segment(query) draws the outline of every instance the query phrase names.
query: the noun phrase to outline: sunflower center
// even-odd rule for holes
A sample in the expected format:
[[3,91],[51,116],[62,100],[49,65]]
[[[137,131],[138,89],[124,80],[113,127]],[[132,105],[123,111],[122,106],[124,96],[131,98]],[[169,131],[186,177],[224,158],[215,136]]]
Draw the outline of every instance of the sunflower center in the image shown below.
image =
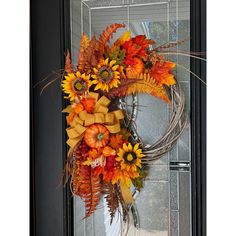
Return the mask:
[[127,152],[124,154],[124,158],[125,162],[129,163],[133,163],[137,158],[137,155],[133,152]]
[[113,73],[111,69],[105,66],[104,66],[100,68],[99,72],[99,76],[102,81],[106,83],[110,81],[113,77]]
[[103,138],[103,134],[101,133],[100,133],[98,135],[97,133],[97,138],[100,142]]
[[84,80],[78,79],[76,79],[73,84],[73,87],[74,91],[80,94],[84,93],[84,90],[85,92],[88,88],[87,84]]

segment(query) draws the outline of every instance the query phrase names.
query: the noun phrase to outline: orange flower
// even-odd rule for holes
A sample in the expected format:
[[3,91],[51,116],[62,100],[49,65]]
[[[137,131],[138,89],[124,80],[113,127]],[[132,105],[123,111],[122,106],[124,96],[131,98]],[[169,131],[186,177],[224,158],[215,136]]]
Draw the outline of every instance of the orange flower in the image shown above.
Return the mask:
[[95,106],[95,99],[93,98],[82,98],[81,102],[83,105],[85,110],[90,113],[92,112]]
[[73,103],[71,106],[72,110],[66,118],[67,122],[67,124],[68,124],[70,125],[73,121],[76,115],[83,110],[84,110],[84,108],[82,104],[80,103]]
[[103,174],[103,180],[107,181],[111,181],[114,175],[114,168],[116,164],[117,163],[115,159],[116,157],[116,151],[110,147],[108,146],[106,146],[106,147],[98,149],[92,149],[88,152],[88,156],[87,160],[83,162],[84,165],[88,165],[92,167],[96,176]]
[[95,159],[98,158],[101,154],[102,153],[101,149],[96,149],[95,148],[91,149],[88,153],[88,155],[91,159]]
[[103,176],[103,180],[110,182],[114,178],[115,174],[115,168],[117,164],[116,159],[115,161],[115,156],[108,156],[110,157],[106,157],[106,165],[104,167],[102,172]]
[[94,168],[100,166],[98,167],[103,167],[105,164],[105,159],[102,153],[102,149],[101,148],[97,149],[94,148],[92,149],[88,152],[88,156],[87,160],[82,163],[85,165],[90,165]]
[[68,113],[70,114],[66,116],[66,120],[68,125],[70,125],[73,121],[76,114],[77,113],[72,112],[70,113]]
[[110,138],[110,143],[109,145],[113,148],[117,150],[118,149],[122,147],[124,142],[124,141],[121,134],[115,134],[117,135],[112,135]]
[[164,84],[168,86],[173,85],[176,83],[174,76],[171,72],[171,71],[175,66],[175,64],[169,61],[166,61],[162,62],[156,62],[154,66],[152,68],[150,72],[151,76],[161,85],[162,85]]
[[116,151],[112,148],[108,146],[104,147],[104,148],[102,152],[105,157],[111,156],[115,156],[116,155]]
[[139,75],[142,74],[142,73],[144,69],[144,65],[141,59],[134,57],[136,58],[132,58],[132,60],[130,60],[129,64],[130,64],[126,69],[126,74],[127,78],[131,78],[133,79],[138,78]]
[[81,112],[83,109],[84,111],[84,106],[80,103],[73,103],[71,106],[73,110],[73,112],[75,112],[77,114]]

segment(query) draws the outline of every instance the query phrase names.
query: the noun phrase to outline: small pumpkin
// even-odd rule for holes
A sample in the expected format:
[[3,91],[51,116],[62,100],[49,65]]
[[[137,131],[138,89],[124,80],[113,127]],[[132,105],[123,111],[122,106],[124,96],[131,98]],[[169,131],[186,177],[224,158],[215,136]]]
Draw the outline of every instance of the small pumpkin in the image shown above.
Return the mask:
[[94,124],[90,126],[89,126],[86,130],[84,134],[84,140],[88,146],[89,146],[92,148],[100,148],[106,146],[109,140],[110,134],[107,128],[104,126],[100,124]]

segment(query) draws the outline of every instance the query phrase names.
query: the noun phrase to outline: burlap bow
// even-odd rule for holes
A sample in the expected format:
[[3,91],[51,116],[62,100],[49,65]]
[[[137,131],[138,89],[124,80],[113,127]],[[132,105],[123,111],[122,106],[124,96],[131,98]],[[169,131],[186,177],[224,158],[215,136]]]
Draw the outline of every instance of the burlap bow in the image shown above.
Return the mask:
[[[121,130],[120,125],[120,120],[124,118],[124,114],[123,114],[122,110],[117,110],[110,112],[109,111],[108,106],[111,102],[107,97],[103,96],[99,99],[99,95],[100,94],[91,92],[88,94],[88,98],[94,98],[95,100],[95,105],[93,113],[89,113],[85,110],[82,111],[78,113],[78,115],[74,117],[73,122],[72,122],[70,127],[66,129],[68,137],[67,144],[72,148],[81,140],[86,129],[91,125],[96,123],[101,124],[102,124],[108,129],[110,133],[117,133]],[[65,109],[62,111],[68,113],[70,112],[72,108],[70,106]]]

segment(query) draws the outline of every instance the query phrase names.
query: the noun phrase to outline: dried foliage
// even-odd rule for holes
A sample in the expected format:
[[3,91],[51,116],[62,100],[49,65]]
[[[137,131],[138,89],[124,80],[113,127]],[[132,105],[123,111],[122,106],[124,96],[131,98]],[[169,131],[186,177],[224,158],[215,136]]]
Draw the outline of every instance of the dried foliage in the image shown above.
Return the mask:
[[83,72],[85,72],[88,74],[92,72],[92,68],[96,67],[102,55],[102,53],[101,44],[97,40],[95,36],[89,41],[89,42],[87,47],[83,49],[80,53],[80,58],[78,64],[78,69]]
[[84,69],[84,65],[86,60],[85,55],[85,51],[86,49],[89,45],[89,39],[86,34],[83,34],[80,42],[80,49],[78,57],[78,70],[82,70],[81,71]]
[[74,172],[72,179],[73,186],[73,190],[74,194],[79,196],[84,200],[85,204],[86,213],[85,214],[85,218],[88,217],[95,211],[98,204],[100,200],[101,192],[101,185],[100,181],[101,181],[100,177],[95,175],[93,170],[90,166],[82,165],[79,159],[76,162],[75,174]]
[[110,220],[110,224],[112,224],[113,219],[115,215],[117,208],[118,210],[119,205],[119,201],[117,193],[117,192],[115,187],[116,186],[109,182],[103,181],[102,186],[102,192],[105,196],[105,197],[109,211],[111,219]]
[[73,71],[73,67],[71,62],[70,53],[68,49],[67,52],[66,59],[65,68],[65,72],[70,73],[74,72]]
[[129,209],[128,207],[124,201],[124,199],[123,199],[121,191],[118,185],[114,185],[115,190],[117,194],[119,203],[120,203],[120,206],[122,210],[122,213],[123,221],[126,222],[128,221],[129,223],[129,216],[128,211],[129,213]]
[[94,170],[89,166],[83,164],[85,157],[83,153],[87,153],[87,146],[82,143],[77,146],[74,151],[73,154],[74,160],[75,158],[73,171],[71,174],[71,185],[72,191],[75,195],[79,196],[84,200],[85,204],[86,213],[85,214],[85,218],[88,217],[95,211],[98,204],[100,200],[101,192],[101,178],[98,176],[94,174]]
[[170,101],[168,95],[164,86],[160,85],[148,74],[141,74],[138,79],[129,79],[122,81],[122,82],[118,88],[111,89],[108,95],[110,97],[121,97],[130,95],[136,93],[146,93],[170,103]]
[[107,44],[112,37],[115,32],[120,28],[124,28],[125,26],[125,24],[115,23],[113,24],[112,24],[106,27],[106,28],[102,33],[99,38],[99,41],[103,47]]

